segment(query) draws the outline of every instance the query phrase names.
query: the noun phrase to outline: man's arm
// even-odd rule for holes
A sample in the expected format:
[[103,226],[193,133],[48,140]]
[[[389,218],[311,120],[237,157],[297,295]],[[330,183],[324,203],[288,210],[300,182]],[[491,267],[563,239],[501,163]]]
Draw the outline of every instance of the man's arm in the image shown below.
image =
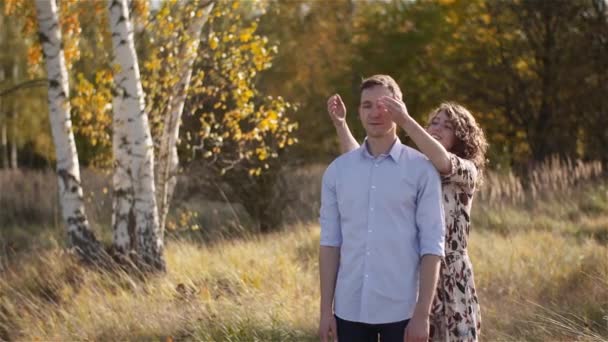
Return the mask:
[[333,315],[333,305],[335,289],[340,257],[340,247],[342,243],[340,220],[335,182],[336,178],[336,163],[334,162],[328,168],[323,176],[321,196],[320,221],[321,230],[320,239],[319,269],[320,275],[320,288],[321,294],[320,311],[319,335],[322,341],[327,341],[332,337],[337,341],[337,333],[335,317]]
[[335,319],[333,309],[333,304],[335,288],[340,256],[340,251],[339,247],[321,246],[319,260],[320,282],[321,297],[320,308],[320,320],[319,333],[322,341],[327,341],[332,338],[337,341],[337,332]]
[[439,276],[439,272],[441,259],[442,258],[436,255],[428,254],[422,257],[420,268],[420,273],[419,292],[418,301],[415,309],[414,316],[429,317],[433,299],[436,289],[437,283]]
[[429,335],[429,318],[433,300],[439,275],[440,261],[440,257],[436,255],[427,254],[422,257],[420,268],[420,276],[418,300],[415,309],[414,314],[409,323],[406,332],[406,338],[407,342],[426,342]]
[[428,340],[429,330],[429,317],[433,298],[435,293],[441,257],[444,255],[445,223],[440,179],[436,169],[430,163],[425,165],[422,173],[417,197],[416,218],[416,223],[418,231],[420,253],[421,257],[420,266],[418,301],[415,308],[414,314],[406,329],[406,342],[422,342]]

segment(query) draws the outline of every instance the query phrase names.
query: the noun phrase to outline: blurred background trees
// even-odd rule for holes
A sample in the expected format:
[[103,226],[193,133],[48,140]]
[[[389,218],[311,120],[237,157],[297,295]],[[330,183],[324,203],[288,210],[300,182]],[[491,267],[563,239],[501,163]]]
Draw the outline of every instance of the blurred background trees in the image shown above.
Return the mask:
[[[608,164],[608,97],[608,9],[605,0],[467,0],[382,0],[290,1],[278,0],[237,1],[219,0],[203,30],[179,132],[178,157],[185,176],[197,175],[199,190],[214,200],[239,203],[266,231],[281,221],[275,217],[288,205],[289,192],[283,188],[285,170],[329,161],[339,153],[335,134],[325,111],[327,96],[340,92],[348,107],[348,120],[358,140],[364,139],[357,113],[359,80],[374,73],[391,73],[403,89],[408,109],[417,120],[426,121],[427,113],[442,101],[457,101],[472,109],[485,131],[490,143],[489,168],[506,172],[512,170],[524,178],[528,167],[554,156],[564,159],[599,160]],[[20,0],[5,1],[0,19],[0,167],[49,168],[55,163],[48,121],[40,51],[35,43],[35,24]],[[83,167],[107,170],[111,163],[111,113],[112,82],[111,47],[106,19],[96,2],[60,0],[62,29],[69,70],[72,114],[80,162]],[[179,82],[180,54],[192,12],[187,2],[134,0],[130,2],[135,31],[135,40],[154,142],[158,150],[172,89]]]
[[[336,151],[335,136],[325,117],[324,100],[334,92],[340,92],[347,103],[350,123],[356,123],[357,85],[361,78],[374,73],[390,73],[403,88],[408,109],[417,119],[424,120],[428,112],[442,101],[456,100],[473,109],[486,131],[491,144],[490,166],[506,168],[525,166],[553,155],[561,157],[608,160],[608,153],[602,150],[607,134],[605,127],[608,52],[608,25],[606,2],[594,0],[552,1],[458,1],[454,0],[428,1],[344,1],[327,3],[315,1],[271,1],[271,10],[261,23],[265,33],[281,42],[274,68],[261,79],[264,89],[282,94],[300,105],[296,118],[302,128],[298,134],[302,143],[296,147],[299,156],[306,160],[316,160]],[[358,129],[358,138],[363,139],[363,133]]]
[[[363,138],[356,116],[357,87],[361,78],[374,73],[390,73],[404,89],[407,106],[416,118],[423,120],[431,109],[444,100],[460,101],[474,110],[488,134],[491,144],[491,165],[503,167],[521,166],[557,154],[563,157],[608,160],[603,148],[607,141],[606,124],[608,61],[608,23],[606,2],[602,0],[510,1],[404,0],[370,1],[338,0],[333,2],[260,0],[227,3],[216,8],[214,18],[205,30],[193,82],[196,86],[186,104],[186,115],[199,111],[202,119],[185,119],[180,152],[183,156],[215,151],[220,137],[225,134],[222,140],[242,134],[222,124],[224,117],[249,117],[248,113],[277,109],[298,124],[297,145],[291,148],[290,157],[304,164],[330,158],[337,152],[333,130],[325,116],[325,99],[338,91],[347,102],[350,121],[359,139]],[[0,166],[9,167],[12,160],[25,167],[43,167],[53,162],[42,96],[45,89],[28,87],[8,92],[12,87],[42,77],[41,69],[32,63],[40,54],[29,42],[33,38],[25,35],[31,25],[18,10],[9,15],[3,10],[0,61],[1,123],[3,140]],[[80,22],[78,32],[70,32],[67,22],[64,27],[72,88],[75,121],[82,164],[100,166],[108,159],[107,107],[107,78],[104,74],[110,66],[107,30],[103,17],[86,8],[94,3],[64,1],[63,7],[84,7],[71,19]],[[159,64],[159,58],[176,53],[178,46],[171,36],[187,18],[186,6],[170,1],[155,2],[133,1],[136,21],[136,40],[148,101],[153,112],[163,109],[162,95],[171,85],[170,64]],[[260,147],[254,155],[273,155],[269,149]],[[219,169],[229,166],[236,159],[233,153]],[[223,140],[224,151],[239,149]],[[205,148],[192,150],[206,140]]]

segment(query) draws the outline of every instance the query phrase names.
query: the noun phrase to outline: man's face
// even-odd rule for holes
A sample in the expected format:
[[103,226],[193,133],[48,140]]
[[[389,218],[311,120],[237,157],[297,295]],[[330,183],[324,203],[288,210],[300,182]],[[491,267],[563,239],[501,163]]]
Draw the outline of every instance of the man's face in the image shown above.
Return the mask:
[[368,137],[374,138],[378,138],[389,135],[395,134],[396,125],[392,120],[390,114],[386,111],[384,107],[379,104],[379,99],[383,96],[393,97],[392,93],[385,87],[379,85],[364,89],[361,94],[361,100],[359,108],[359,113],[361,121],[366,131]]

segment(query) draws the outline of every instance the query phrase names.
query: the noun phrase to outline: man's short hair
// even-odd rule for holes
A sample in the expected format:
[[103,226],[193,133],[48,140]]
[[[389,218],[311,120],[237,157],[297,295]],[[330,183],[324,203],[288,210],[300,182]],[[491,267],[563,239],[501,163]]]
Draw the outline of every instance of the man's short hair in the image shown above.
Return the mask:
[[375,86],[383,86],[387,88],[398,100],[402,100],[403,95],[400,88],[396,82],[392,77],[387,75],[377,74],[362,80],[360,87],[361,93],[365,89],[371,88]]

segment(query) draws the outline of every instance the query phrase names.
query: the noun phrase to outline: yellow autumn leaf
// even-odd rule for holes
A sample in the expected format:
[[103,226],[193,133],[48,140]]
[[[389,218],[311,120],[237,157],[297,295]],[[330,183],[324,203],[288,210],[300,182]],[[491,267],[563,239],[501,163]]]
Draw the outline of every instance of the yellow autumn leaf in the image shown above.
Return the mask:
[[267,113],[267,118],[270,120],[277,120],[278,116],[279,116],[277,112],[275,111],[270,111],[268,112]]
[[491,19],[489,14],[484,14],[480,16],[482,20],[486,25],[490,23]]
[[268,154],[265,148],[257,148],[256,151],[256,153],[258,157],[258,159],[262,161],[267,159],[268,158]]
[[249,31],[245,31],[240,34],[239,38],[241,42],[247,42],[251,39],[252,35],[253,34]]
[[217,49],[219,42],[218,38],[214,36],[209,39],[209,45],[212,50],[213,50]]
[[4,14],[7,15],[7,16],[12,14],[16,6],[17,2],[16,0],[5,0],[5,7]]

